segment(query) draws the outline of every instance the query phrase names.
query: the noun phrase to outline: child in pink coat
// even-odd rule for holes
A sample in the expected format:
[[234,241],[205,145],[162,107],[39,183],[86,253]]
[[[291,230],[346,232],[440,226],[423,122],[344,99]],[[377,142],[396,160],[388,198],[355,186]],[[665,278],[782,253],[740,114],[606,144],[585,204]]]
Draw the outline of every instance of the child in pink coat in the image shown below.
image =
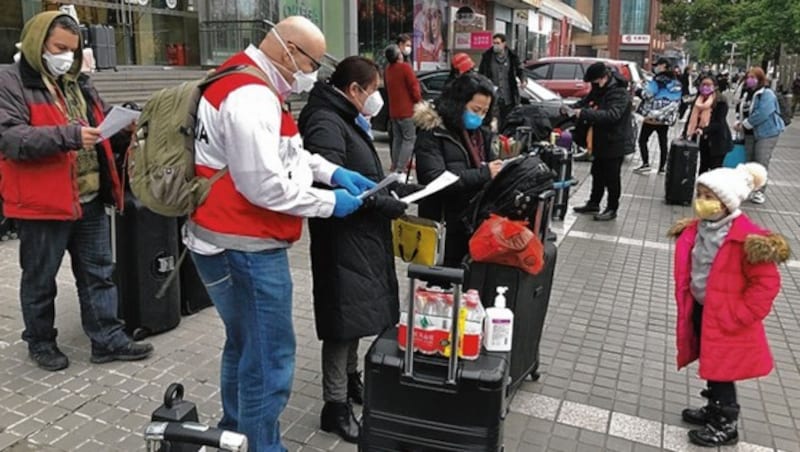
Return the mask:
[[674,265],[675,291],[678,318],[676,329],[678,369],[699,359],[699,376],[707,381],[707,389],[700,394],[708,400],[707,406],[697,409],[686,409],[681,413],[685,422],[704,427],[689,432],[689,439],[694,444],[711,447],[734,444],[738,441],[737,421],[739,412],[734,381],[766,376],[772,370],[773,362],[763,324],[781,287],[777,263],[787,260],[790,252],[786,239],[754,224],[738,207],[752,192],[766,184],[766,168],[756,163],[748,163],[735,169],[720,168],[701,174],[697,179],[694,209],[698,218],[681,221],[670,229],[670,235],[677,237]]

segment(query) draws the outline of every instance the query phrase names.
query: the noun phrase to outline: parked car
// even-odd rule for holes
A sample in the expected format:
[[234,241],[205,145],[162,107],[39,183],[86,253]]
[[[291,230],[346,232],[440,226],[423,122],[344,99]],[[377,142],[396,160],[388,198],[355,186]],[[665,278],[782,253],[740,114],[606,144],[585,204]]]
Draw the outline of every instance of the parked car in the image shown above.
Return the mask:
[[[566,101],[557,93],[528,78],[528,82],[525,88],[520,91],[522,103],[538,105],[544,109],[554,126],[563,120],[559,112],[560,106],[573,101]],[[433,101],[441,95],[450,72],[446,70],[419,72],[417,76],[419,80],[423,99],[427,101]],[[380,90],[385,102],[383,109],[371,119],[373,130],[388,132],[388,98],[385,89],[381,86]]]
[[580,57],[547,57],[526,64],[525,68],[529,77],[544,86],[566,98],[581,98],[588,94],[592,84],[582,81],[586,70],[594,62],[603,62],[607,65],[617,69],[631,84],[630,88],[633,94],[640,86],[643,77],[637,64],[633,62],[600,58]]

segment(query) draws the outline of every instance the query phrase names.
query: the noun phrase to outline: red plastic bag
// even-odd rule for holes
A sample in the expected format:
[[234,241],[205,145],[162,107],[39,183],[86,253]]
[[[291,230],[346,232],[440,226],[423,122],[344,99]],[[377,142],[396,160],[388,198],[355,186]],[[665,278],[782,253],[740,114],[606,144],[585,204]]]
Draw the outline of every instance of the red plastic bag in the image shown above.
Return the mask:
[[541,241],[527,226],[526,221],[513,221],[501,216],[491,214],[489,218],[482,223],[469,241],[470,254],[474,261],[478,262],[493,263],[517,267],[531,274],[538,274],[544,266],[544,250]]

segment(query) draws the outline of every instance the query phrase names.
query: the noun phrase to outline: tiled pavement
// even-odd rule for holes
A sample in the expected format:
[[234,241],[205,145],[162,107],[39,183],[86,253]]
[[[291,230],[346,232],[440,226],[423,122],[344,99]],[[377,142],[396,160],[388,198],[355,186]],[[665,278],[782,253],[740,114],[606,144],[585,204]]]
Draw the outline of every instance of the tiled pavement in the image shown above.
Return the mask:
[[[618,220],[599,224],[586,217],[569,216],[563,225],[554,225],[559,233],[559,255],[554,287],[542,344],[542,379],[524,383],[505,422],[505,450],[534,451],[640,451],[655,450],[690,451],[678,412],[687,405],[700,403],[696,366],[681,372],[675,371],[673,326],[675,315],[671,284],[671,244],[663,233],[673,221],[691,213],[689,208],[663,205],[663,176],[631,174],[639,159],[635,157],[624,166],[623,201]],[[71,357],[71,367],[53,374],[32,366],[20,336],[22,325],[18,304],[17,242],[0,243],[0,451],[142,450],[141,432],[169,382],[184,382],[188,397],[198,403],[202,421],[211,423],[219,417],[218,363],[223,339],[221,324],[212,308],[184,319],[176,330],[151,338],[157,350],[152,360],[136,363],[88,364],[88,341],[80,327],[76,295],[67,261],[60,274],[57,324],[61,348]],[[742,442],[730,451],[800,451],[800,335],[800,309],[792,305],[800,302],[800,260],[781,267],[784,287],[766,324],[776,362],[776,370],[768,377],[739,384]],[[321,402],[320,346],[314,334],[307,241],[303,240],[290,252],[295,286],[294,316],[298,347],[294,391],[282,423],[283,439],[290,450],[317,451],[322,450],[351,451],[356,449],[317,429]],[[795,249],[800,249],[800,183],[795,175],[800,173],[800,126],[792,126],[782,139],[773,160],[768,201],[763,206],[745,205],[745,209],[758,221],[787,235]],[[587,197],[588,184],[582,183],[573,199],[577,205]],[[589,164],[577,163],[576,176],[585,183]],[[386,145],[381,145],[382,158],[387,159]]]

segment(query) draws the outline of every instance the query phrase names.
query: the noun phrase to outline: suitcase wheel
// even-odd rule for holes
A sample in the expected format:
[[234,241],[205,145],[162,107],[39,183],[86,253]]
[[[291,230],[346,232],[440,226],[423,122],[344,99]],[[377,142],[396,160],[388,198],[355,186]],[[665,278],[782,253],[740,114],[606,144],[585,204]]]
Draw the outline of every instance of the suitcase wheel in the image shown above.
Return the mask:
[[534,382],[539,380],[541,376],[537,371],[532,371],[529,375],[532,381],[534,381]]
[[132,333],[132,337],[134,341],[139,341],[144,339],[149,335],[149,331],[143,328],[139,327],[139,328],[134,329]]
[[0,241],[6,241],[10,240],[10,236],[7,234],[3,234],[5,235],[0,236]]

